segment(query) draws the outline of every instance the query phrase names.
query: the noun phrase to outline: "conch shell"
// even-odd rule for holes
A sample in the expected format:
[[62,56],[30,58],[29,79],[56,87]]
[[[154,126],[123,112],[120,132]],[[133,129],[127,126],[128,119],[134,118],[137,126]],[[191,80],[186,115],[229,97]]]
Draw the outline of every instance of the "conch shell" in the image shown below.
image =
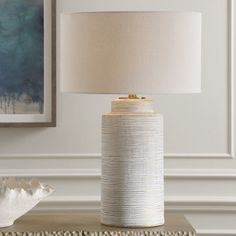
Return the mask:
[[23,179],[19,180],[15,178],[2,178],[0,181],[0,227],[7,227],[13,225],[15,220],[23,215],[37,205],[40,201],[54,192],[54,189],[48,185],[42,184],[38,180],[34,179],[27,181]]

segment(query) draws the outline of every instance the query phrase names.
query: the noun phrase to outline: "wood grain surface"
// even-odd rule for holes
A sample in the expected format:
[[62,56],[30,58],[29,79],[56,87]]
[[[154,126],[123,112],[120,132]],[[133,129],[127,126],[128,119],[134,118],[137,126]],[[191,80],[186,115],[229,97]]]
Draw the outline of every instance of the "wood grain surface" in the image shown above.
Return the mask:
[[83,235],[94,236],[98,235],[125,236],[131,235],[137,236],[141,235],[154,236],[162,235],[163,236],[168,235],[183,236],[181,235],[190,236],[194,236],[195,232],[191,225],[188,222],[183,215],[177,214],[165,214],[165,225],[159,227],[145,228],[121,228],[106,226],[100,223],[100,214],[88,214],[84,213],[82,214],[75,212],[68,212],[57,214],[54,213],[50,214],[26,215],[17,220],[13,226],[5,228],[0,229],[0,236],[31,236],[56,235],[70,236]]

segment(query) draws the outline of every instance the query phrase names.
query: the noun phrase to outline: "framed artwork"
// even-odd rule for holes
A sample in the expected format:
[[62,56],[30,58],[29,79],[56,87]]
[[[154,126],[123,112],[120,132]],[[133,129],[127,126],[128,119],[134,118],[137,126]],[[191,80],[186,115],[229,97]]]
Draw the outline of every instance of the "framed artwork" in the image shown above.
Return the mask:
[[56,0],[0,0],[0,127],[54,127],[56,124],[56,39],[55,28]]

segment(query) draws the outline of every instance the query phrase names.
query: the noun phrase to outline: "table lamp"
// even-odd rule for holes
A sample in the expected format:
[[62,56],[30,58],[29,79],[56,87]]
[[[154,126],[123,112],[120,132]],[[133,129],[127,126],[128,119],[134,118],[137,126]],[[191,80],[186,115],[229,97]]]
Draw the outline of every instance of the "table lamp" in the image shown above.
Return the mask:
[[82,12],[78,13],[62,14],[61,19],[61,92],[78,93],[107,94],[128,94],[112,101],[112,112],[102,116],[102,166],[101,189],[101,223],[108,225],[123,227],[150,227],[164,224],[163,137],[163,120],[162,115],[154,112],[152,101],[140,96],[140,94],[187,93],[197,93],[201,91],[201,14],[196,12]]

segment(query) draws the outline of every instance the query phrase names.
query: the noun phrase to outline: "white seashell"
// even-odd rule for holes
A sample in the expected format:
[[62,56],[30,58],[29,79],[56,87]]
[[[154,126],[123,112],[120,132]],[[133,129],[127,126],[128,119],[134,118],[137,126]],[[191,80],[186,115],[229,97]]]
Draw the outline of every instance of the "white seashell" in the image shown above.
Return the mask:
[[40,183],[37,179],[32,179],[29,181],[23,180],[25,179],[17,180],[14,178],[2,178],[0,181],[0,227],[7,227],[13,225],[14,221],[23,215],[37,205],[40,201],[54,192],[53,188],[47,185]]

